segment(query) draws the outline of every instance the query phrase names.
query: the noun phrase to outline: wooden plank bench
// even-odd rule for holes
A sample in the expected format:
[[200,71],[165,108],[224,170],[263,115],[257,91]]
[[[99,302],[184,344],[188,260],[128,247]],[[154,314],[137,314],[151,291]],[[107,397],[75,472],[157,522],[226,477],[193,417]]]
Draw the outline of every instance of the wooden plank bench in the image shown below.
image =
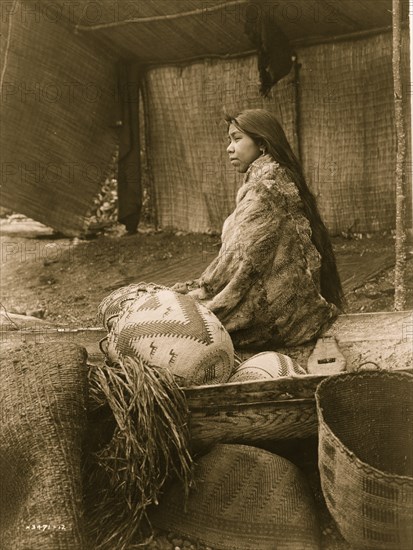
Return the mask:
[[[203,447],[222,441],[254,444],[261,441],[308,437],[317,433],[317,422],[314,395],[317,385],[324,377],[321,364],[320,375],[302,377],[185,388],[190,414],[190,425],[194,447]],[[376,364],[379,368],[388,370],[401,369],[413,372],[413,311],[400,312],[388,312],[342,315],[325,335],[335,338],[346,361],[346,371],[356,371],[361,364],[371,362]],[[34,342],[70,341],[84,346],[88,352],[90,365],[103,362],[103,356],[99,348],[99,342],[107,333],[101,328],[41,328],[37,330],[27,329],[0,332],[0,348],[2,354],[19,343]],[[315,344],[279,350],[295,358],[304,368]],[[253,354],[242,354],[244,359]]]

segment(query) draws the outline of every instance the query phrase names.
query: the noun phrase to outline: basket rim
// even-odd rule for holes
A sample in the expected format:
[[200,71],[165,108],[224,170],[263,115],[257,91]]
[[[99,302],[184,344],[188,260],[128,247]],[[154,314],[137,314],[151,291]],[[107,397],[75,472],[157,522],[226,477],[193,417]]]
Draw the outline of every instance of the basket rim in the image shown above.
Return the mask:
[[352,459],[356,467],[364,471],[368,470],[368,474],[381,479],[386,478],[401,485],[409,485],[413,488],[413,476],[409,476],[391,473],[377,468],[360,459],[357,455],[346,446],[332,430],[324,418],[323,409],[320,403],[320,394],[319,390],[329,383],[335,383],[337,379],[341,378],[340,382],[345,379],[363,376],[367,377],[373,377],[378,375],[387,376],[390,374],[403,378],[407,378],[413,380],[413,374],[404,372],[384,371],[363,371],[365,372],[341,373],[330,376],[320,382],[317,387],[315,394],[316,405],[318,420],[318,424],[319,446],[321,441],[320,435],[321,429],[327,430],[328,434],[345,454]]

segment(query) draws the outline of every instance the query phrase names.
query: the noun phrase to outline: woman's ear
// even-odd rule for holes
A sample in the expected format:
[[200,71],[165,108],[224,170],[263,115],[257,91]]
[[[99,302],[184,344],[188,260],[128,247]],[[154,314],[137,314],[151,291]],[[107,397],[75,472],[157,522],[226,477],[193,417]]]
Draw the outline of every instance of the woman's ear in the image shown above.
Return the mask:
[[267,148],[265,142],[263,142],[263,141],[259,143],[258,146],[262,154],[265,155],[267,152]]

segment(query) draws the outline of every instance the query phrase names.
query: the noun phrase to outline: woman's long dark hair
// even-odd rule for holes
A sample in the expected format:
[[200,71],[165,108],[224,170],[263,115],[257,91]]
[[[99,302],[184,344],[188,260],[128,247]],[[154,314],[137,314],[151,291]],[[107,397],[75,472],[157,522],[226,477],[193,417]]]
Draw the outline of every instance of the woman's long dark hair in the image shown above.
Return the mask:
[[344,301],[344,296],[329,235],[320,215],[315,198],[308,187],[304,177],[300,163],[293,152],[280,124],[273,114],[263,109],[250,109],[242,112],[235,117],[226,114],[225,118],[228,124],[233,124],[241,131],[249,136],[259,147],[265,147],[267,153],[285,169],[291,179],[297,186],[301,200],[303,204],[304,212],[310,223],[312,234],[311,239],[321,256],[320,285],[321,294],[327,301],[336,305],[339,309],[343,309]]

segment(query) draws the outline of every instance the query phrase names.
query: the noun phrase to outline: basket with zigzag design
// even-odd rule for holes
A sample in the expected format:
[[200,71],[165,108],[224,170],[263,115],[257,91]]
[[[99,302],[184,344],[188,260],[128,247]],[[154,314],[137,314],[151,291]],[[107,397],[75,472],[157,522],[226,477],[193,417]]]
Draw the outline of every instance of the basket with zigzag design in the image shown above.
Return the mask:
[[234,363],[234,351],[230,336],[216,316],[207,308],[189,296],[177,293],[167,288],[148,285],[146,292],[140,292],[134,299],[130,299],[130,291],[135,292],[135,289],[126,289],[128,300],[123,300],[123,306],[108,336],[107,356],[110,363],[116,363],[123,357],[129,356],[133,357],[138,356],[148,363],[167,368],[171,371],[181,386],[222,383],[227,381],[232,371]]
[[97,318],[98,322],[108,330],[116,320],[121,312],[135,299],[144,293],[148,286],[146,283],[138,283],[118,288],[113,291],[101,301],[98,307]]
[[231,338],[216,316],[192,297],[180,294],[162,286],[142,283],[119,289],[103,300],[99,308],[99,317],[109,331],[106,341],[106,360],[103,366],[92,369],[90,377],[91,386],[99,404],[109,406],[116,426],[111,440],[98,454],[98,467],[112,481],[104,496],[94,509],[93,520],[93,533],[102,550],[113,548],[113,540],[119,541],[119,549],[126,549],[133,540],[144,539],[145,510],[150,503],[157,502],[161,490],[169,475],[174,472],[185,488],[189,487],[191,476],[191,456],[189,450],[189,428],[187,403],[181,388],[189,385],[222,383],[228,380],[234,365],[234,351]]

